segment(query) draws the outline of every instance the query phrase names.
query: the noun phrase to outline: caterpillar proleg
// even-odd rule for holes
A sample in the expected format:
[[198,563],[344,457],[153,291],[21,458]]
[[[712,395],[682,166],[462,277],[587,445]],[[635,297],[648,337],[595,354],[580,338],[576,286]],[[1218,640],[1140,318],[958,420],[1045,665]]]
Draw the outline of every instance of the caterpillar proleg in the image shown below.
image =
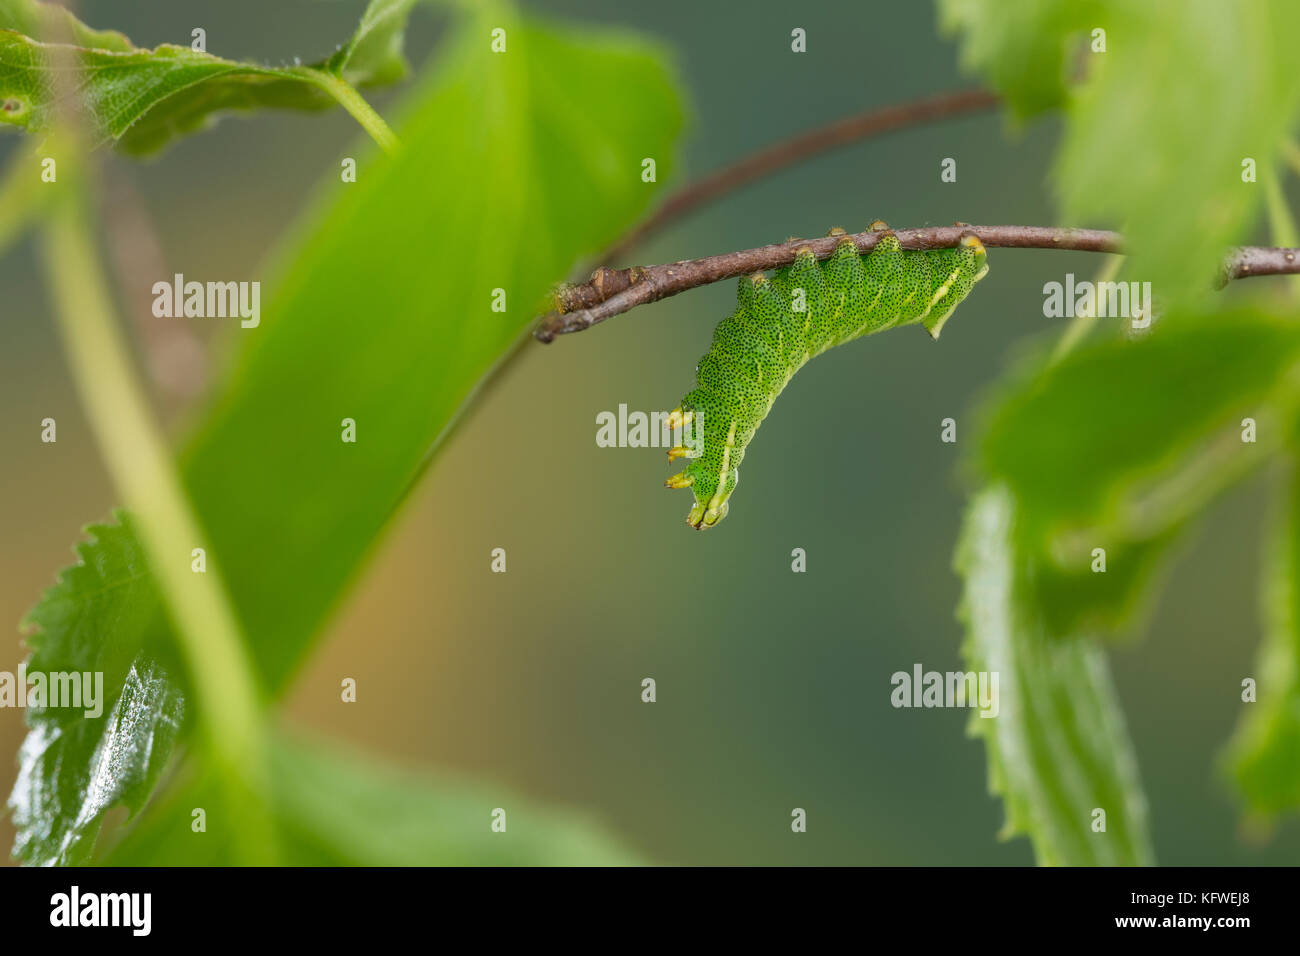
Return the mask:
[[696,529],[711,528],[726,516],[748,443],[791,378],[810,359],[835,346],[885,329],[920,323],[936,340],[945,322],[987,270],[985,247],[974,234],[964,236],[958,248],[906,251],[882,222],[871,226],[885,233],[868,253],[862,255],[847,237],[823,264],[808,250],[801,251],[792,265],[778,270],[769,278],[761,274],[740,278],[735,312],[717,324],[710,348],[697,365],[697,385],[668,416],[669,427],[692,426],[703,440],[671,448],[668,459],[692,458],[687,468],[664,483],[671,488],[690,487],[696,499],[686,521]]

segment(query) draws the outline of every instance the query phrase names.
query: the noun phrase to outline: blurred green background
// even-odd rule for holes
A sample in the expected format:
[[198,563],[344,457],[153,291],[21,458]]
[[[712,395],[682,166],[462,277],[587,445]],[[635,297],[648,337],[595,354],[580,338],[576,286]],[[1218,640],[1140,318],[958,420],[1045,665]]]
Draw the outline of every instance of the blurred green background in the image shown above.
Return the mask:
[[[986,793],[983,747],[965,738],[966,711],[892,709],[889,675],[900,669],[960,669],[951,554],[965,495],[957,469],[975,401],[1024,336],[1059,334],[1059,321],[1042,318],[1042,283],[1097,270],[1096,256],[993,249],[989,275],[935,343],[914,329],[832,351],[792,383],[750,450],[728,522],[707,536],[684,526],[690,494],[661,489],[668,470],[661,449],[598,449],[595,419],[600,410],[672,408],[692,384],[694,364],[735,295],[732,282],[694,291],[544,347],[530,343],[469,416],[414,495],[288,700],[293,720],[413,764],[443,767],[593,813],[649,859],[662,863],[1031,864],[1028,841],[997,842],[1002,807]],[[796,6],[777,2],[620,4],[551,0],[524,5],[532,11],[644,30],[672,48],[695,110],[685,153],[687,175],[702,174],[778,139],[861,109],[966,85],[928,3]],[[1300,829],[1293,820],[1267,838],[1238,830],[1236,810],[1212,763],[1239,717],[1239,679],[1252,673],[1258,629],[1255,594],[1260,483],[1223,501],[1179,560],[1143,642],[1117,649],[1112,660],[1149,799],[1157,857],[1162,864],[1296,863]],[[633,253],[634,261],[668,261],[886,220],[901,227],[962,221],[1049,224],[1057,219],[1044,178],[1059,127],[1051,119],[1017,132],[992,112],[852,146],[766,180],[702,211]],[[108,156],[109,201],[136,213],[122,242],[151,280],[175,273],[251,278],[356,128],[337,112],[230,118],[144,164]],[[15,623],[68,562],[81,525],[105,517],[115,502],[60,355],[30,241],[0,260],[0,428],[5,494],[0,496],[0,621]],[[273,62],[319,58],[352,30],[361,2],[150,3],[120,0],[78,6],[91,26],[120,28],[138,43],[186,42],[194,25],[206,28],[210,52]],[[187,342],[148,322],[148,298],[124,296],[143,340],[175,370],[216,362],[230,328]],[[23,714],[0,709],[0,788],[10,789]],[[418,10],[407,40],[417,66],[435,49],[439,20]],[[179,431],[192,398],[159,386],[165,416]],[[0,647],[0,670],[15,670],[24,653],[15,630]],[[339,703],[341,677],[358,678],[359,702]],[[39,421],[58,418],[59,443],[40,444]],[[958,445],[939,442],[940,419],[958,419]],[[808,833],[790,833],[790,808],[808,810]],[[490,574],[490,550],[507,549],[508,573]],[[958,159],[957,183],[939,182],[942,158]],[[640,702],[641,678],[657,679],[658,703]],[[790,53],[792,28],[807,30],[808,53]],[[790,573],[792,548],[807,550],[808,573]],[[371,97],[381,112],[402,95],[400,87]],[[0,163],[19,144],[17,135],[0,137]]]

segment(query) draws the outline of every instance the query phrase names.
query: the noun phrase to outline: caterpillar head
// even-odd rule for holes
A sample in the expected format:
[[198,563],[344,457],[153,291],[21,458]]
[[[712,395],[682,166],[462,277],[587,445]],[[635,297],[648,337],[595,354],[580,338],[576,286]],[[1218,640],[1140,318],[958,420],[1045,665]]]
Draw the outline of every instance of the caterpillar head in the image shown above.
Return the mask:
[[963,261],[968,264],[972,272],[972,284],[985,276],[988,272],[987,257],[987,252],[983,243],[975,233],[971,232],[963,235],[960,242],[959,251],[963,257]]
[[970,292],[975,283],[984,277],[988,271],[986,248],[974,233],[963,234],[959,246],[951,250],[937,250],[929,252],[933,264],[941,264],[945,271],[950,270],[942,283],[934,292],[929,314],[921,322],[933,339],[938,339],[944,325],[960,303]]

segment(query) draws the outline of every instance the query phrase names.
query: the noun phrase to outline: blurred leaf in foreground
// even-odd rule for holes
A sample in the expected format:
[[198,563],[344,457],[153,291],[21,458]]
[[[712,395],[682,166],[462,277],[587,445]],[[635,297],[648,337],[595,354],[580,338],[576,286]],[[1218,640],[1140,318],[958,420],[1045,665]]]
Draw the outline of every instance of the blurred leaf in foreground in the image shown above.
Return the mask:
[[[307,651],[309,642],[479,383],[506,351],[520,342],[548,289],[581,259],[615,238],[650,201],[654,190],[639,178],[642,157],[657,157],[660,183],[671,174],[673,145],[683,119],[671,76],[655,48],[617,33],[543,29],[512,19],[503,8],[484,7],[437,56],[437,67],[397,125],[404,149],[392,159],[362,157],[356,184],[326,183],[324,212],[311,218],[257,329],[238,332],[248,346],[183,459],[185,477],[245,623],[261,673],[278,688]],[[488,24],[508,30],[508,53],[491,53]],[[343,419],[356,422],[356,443],[340,441]]]
[[[287,736],[277,736],[272,743],[273,807],[284,865],[331,866],[526,865],[628,865],[642,862],[590,820],[576,813],[537,808],[510,791],[481,784],[470,784],[392,767],[358,752]],[[230,865],[238,862],[229,853],[234,842],[222,832],[241,824],[224,811],[218,787],[208,780],[179,788],[134,827],[103,861],[109,865]],[[206,832],[194,832],[194,807],[204,808]],[[493,832],[493,813],[504,810],[505,832]]]
[[405,30],[409,13],[416,0],[371,0],[353,37],[327,63],[328,68],[356,85],[376,85],[394,82],[403,78],[409,69],[403,50]]
[[120,32],[91,30],[62,8],[32,0],[0,0],[0,121],[38,134],[50,130],[57,96],[55,78],[71,64],[76,74],[76,100],[93,143],[115,142],[131,153],[155,152],[175,137],[201,129],[220,111],[266,108],[324,109],[335,101],[315,83],[318,72],[338,75],[357,85],[394,81],[404,75],[406,67],[401,51],[402,36],[412,0],[372,0],[351,40],[330,60],[308,67],[279,68],[227,60],[184,46],[165,44],[153,49],[137,48]]
[[1096,25],[1108,31],[1107,53],[1089,56],[1087,78],[1072,98],[1055,175],[1064,220],[1074,225],[1114,225],[1125,233],[1129,275],[1153,283],[1155,296],[1169,308],[1208,294],[1228,247],[1248,240],[1263,197],[1261,185],[1243,179],[1246,160],[1254,164],[1260,180],[1276,161],[1283,140],[1293,129],[1300,104],[1300,71],[1295,69],[1294,39],[1300,32],[1300,4],[1287,0],[1135,2],[1108,0]]
[[1243,704],[1244,712],[1241,724],[1226,753],[1227,767],[1245,801],[1248,812],[1265,817],[1300,809],[1300,479],[1294,461],[1271,528],[1261,578],[1262,616],[1265,632],[1255,672],[1256,702]]
[[946,34],[961,34],[961,62],[967,70],[983,73],[990,87],[1004,97],[1014,117],[1023,120],[1045,111],[1061,107],[1066,101],[1070,76],[1076,64],[1073,54],[1085,50],[1080,38],[1097,24],[1098,4],[1084,0],[1019,0],[1015,4],[998,0],[939,0],[940,29]]
[[[968,669],[999,674],[999,713],[991,719],[972,714],[970,732],[985,739],[990,791],[1002,797],[1007,815],[1002,838],[1023,835],[1031,840],[1041,865],[1147,865],[1154,862],[1147,828],[1145,799],[1103,649],[1089,638],[1052,634],[1044,625],[1040,610],[1023,583],[1031,562],[1017,550],[1014,500],[1004,487],[981,491],[972,501],[957,552],[956,567],[966,583],[961,612],[968,631],[963,653]],[[1096,832],[1097,810],[1104,811],[1105,832]]]
[[[1080,347],[1049,369],[1030,364],[999,389],[986,415],[980,452],[983,474],[1010,487],[1024,520],[1045,534],[1113,527],[1127,528],[1129,533],[1158,534],[1203,503],[1205,495],[1243,474],[1277,446],[1278,423],[1285,415],[1295,386],[1288,377],[1300,361],[1300,326],[1253,309],[1238,308],[1201,316],[1179,315],[1162,320],[1140,341],[1113,338]],[[1269,422],[1253,443],[1242,442],[1242,420],[1246,416]]]
[[19,151],[10,158],[8,167],[0,176],[0,257],[6,253],[10,245],[18,240],[35,219],[49,197],[47,191],[31,186],[39,180],[40,156]]
[[[1075,864],[1149,862],[1142,795],[1099,640],[1133,624],[1134,613],[1154,597],[1153,577],[1166,562],[1172,544],[1212,498],[1268,459],[1291,431],[1300,340],[1295,324],[1246,307],[1205,315],[1169,315],[1138,340],[1112,337],[1079,347],[1052,364],[1026,362],[999,391],[987,411],[979,451],[983,474],[992,484],[973,504],[957,562],[966,582],[967,657],[972,667],[1001,671],[1003,687],[1017,690],[997,721],[973,721],[972,726],[988,743],[991,787],[1006,799],[1009,832],[1030,835],[1041,862]],[[1107,834],[1079,827],[1080,813],[1106,810]],[[1250,441],[1242,441],[1245,418],[1255,420]],[[1106,573],[1095,573],[1100,555]]]
[[[961,34],[963,64],[982,73],[1020,118],[1064,105],[1067,123],[1054,174],[1065,222],[1075,226],[1113,224],[1125,233],[1130,275],[1153,283],[1156,297],[1169,309],[1209,292],[1226,249],[1247,240],[1261,203],[1264,177],[1270,174],[1300,109],[1300,72],[1294,68],[1294,37],[1300,33],[1300,5],[1290,0],[1135,2],[1131,0],[1017,0],[939,0],[940,23],[946,32]],[[1104,52],[1098,49],[1096,31],[1104,31]],[[1253,177],[1243,177],[1248,160]]]
[[74,865],[88,861],[104,811],[119,803],[136,812],[146,801],[167,762],[181,725],[184,700],[148,646],[161,624],[156,591],[127,516],[119,515],[122,523],[88,527],[92,540],[76,547],[81,562],[65,570],[26,619],[32,653],[26,664],[27,673],[103,674],[102,698],[95,702],[99,713],[88,717],[86,708],[29,708],[26,719],[30,729],[19,756],[20,770],[9,804],[18,834],[14,854],[27,863]]
[[[185,454],[184,475],[207,533],[209,560],[218,561],[242,617],[262,679],[279,691],[375,545],[375,540],[496,361],[525,334],[537,302],[581,257],[605,246],[649,204],[655,188],[640,181],[641,158],[657,157],[661,183],[668,177],[683,113],[660,50],[623,35],[531,27],[496,4],[481,6],[438,54],[437,67],[413,95],[398,125],[404,148],[392,158],[358,152],[358,182],[343,184],[333,172],[322,189],[323,209],[308,217],[257,329],[236,330],[248,345]],[[84,803],[89,771],[97,759],[93,738],[69,743],[58,768],[33,763],[22,771],[33,791],[66,788],[66,808]],[[102,628],[67,629],[52,622],[50,669],[69,669],[103,639]],[[146,621],[161,613],[156,592],[135,588],[116,612],[121,619]],[[509,54],[493,55],[484,39],[487,23],[509,29]],[[344,418],[356,422],[357,442],[340,441]],[[18,843],[35,838],[36,818],[26,818]],[[493,311],[494,289],[505,290],[506,311]]]

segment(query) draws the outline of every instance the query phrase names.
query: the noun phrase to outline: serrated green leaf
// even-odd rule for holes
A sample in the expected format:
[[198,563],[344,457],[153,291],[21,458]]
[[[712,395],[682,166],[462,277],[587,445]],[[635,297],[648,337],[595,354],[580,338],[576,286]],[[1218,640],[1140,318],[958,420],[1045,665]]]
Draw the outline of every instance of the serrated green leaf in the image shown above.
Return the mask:
[[[1142,340],[1107,339],[1083,346],[1051,366],[1036,358],[1022,363],[986,406],[979,452],[984,477],[1006,485],[1017,501],[1018,548],[1034,557],[1033,572],[1024,580],[1052,633],[1120,634],[1134,631],[1153,602],[1157,582],[1180,538],[1210,501],[1258,467],[1279,448],[1295,403],[1292,371],[1300,360],[1300,335],[1292,323],[1240,308],[1208,317],[1178,316],[1162,321]],[[1242,422],[1247,416],[1256,420],[1256,442],[1242,442]],[[1093,573],[1096,549],[1103,549],[1107,573]]]
[[[273,808],[283,864],[304,866],[557,865],[627,865],[642,862],[590,819],[575,812],[541,808],[510,790],[397,768],[355,751],[318,741],[278,735],[272,741]],[[170,795],[166,803],[151,810],[101,862],[114,866],[202,865],[221,866],[239,862],[230,854],[234,842],[224,832],[241,824],[225,810],[218,785],[209,780],[195,782]],[[206,831],[194,832],[193,808],[204,808]],[[505,831],[492,831],[493,811],[504,810]]]
[[[53,127],[56,101],[74,105],[93,145],[119,141],[132,132],[132,139],[123,145],[130,151],[143,152],[160,147],[174,135],[198,129],[216,110],[265,106],[324,108],[331,102],[323,92],[286,71],[226,60],[182,46],[163,45],[151,50],[118,45],[108,48],[83,47],[64,43],[45,43],[16,32],[0,29],[0,122],[34,133],[45,133]],[[75,97],[62,96],[55,80],[75,87]],[[165,102],[166,109],[154,111]]]
[[30,730],[19,755],[20,772],[8,803],[18,835],[13,853],[24,862],[39,865],[84,863],[89,857],[104,812],[118,804],[136,811],[143,805],[165,767],[181,725],[184,701],[176,684],[168,678],[151,639],[160,635],[157,593],[127,516],[118,516],[122,523],[88,527],[92,540],[77,547],[80,563],[65,570],[26,619],[25,626],[36,629],[27,640],[33,652],[25,665],[27,673],[102,674],[102,697],[95,706],[101,713],[87,717],[85,708],[46,707],[26,713]]
[[1023,120],[1065,104],[1075,59],[1071,54],[1084,48],[1075,41],[1088,27],[1096,23],[1098,4],[1080,0],[1019,0],[1014,4],[997,0],[939,0],[939,28],[947,35],[961,34],[961,62],[967,70],[982,74],[993,89],[1003,96],[1014,117]]
[[[204,63],[198,59],[207,55],[188,52],[188,48],[182,48],[174,57],[184,62],[183,75],[192,81],[185,88],[168,92],[169,79],[164,74],[156,87],[150,87],[149,95],[160,94],[148,111],[140,114],[114,138],[118,149],[133,156],[146,156],[158,152],[177,138],[206,130],[223,114],[271,109],[318,111],[331,108],[336,103],[323,91],[286,71],[234,64],[224,67]],[[150,52],[150,69],[161,67],[165,70],[168,54],[162,46]],[[147,73],[132,79],[147,81]]]
[[1265,817],[1300,810],[1300,471],[1293,462],[1272,520],[1261,577],[1262,619],[1266,628],[1255,671],[1256,703],[1243,703],[1244,713],[1239,727],[1225,754],[1225,766],[1241,794],[1249,813]]
[[[1082,346],[1050,366],[1036,358],[1019,369],[987,412],[980,452],[984,472],[995,484],[975,501],[964,536],[959,567],[966,579],[967,655],[973,666],[1003,671],[1003,686],[1016,687],[1023,702],[1006,723],[971,722],[988,743],[991,787],[1007,802],[1008,831],[1029,834],[1043,863],[1142,863],[1149,857],[1140,794],[1099,640],[1133,624],[1134,611],[1151,603],[1154,577],[1167,561],[1171,545],[1212,498],[1268,459],[1292,431],[1300,335],[1293,322],[1239,307],[1208,316],[1170,314],[1140,340],[1106,339]],[[1096,834],[1074,828],[1084,805],[1104,809],[1116,846],[1092,842]],[[1245,417],[1256,419],[1255,442],[1242,442]],[[1106,573],[1093,573],[1094,548],[1105,550]],[[1094,744],[1113,750],[1110,764]]]
[[[311,110],[329,108],[335,102],[311,80],[313,69],[334,70],[354,84],[379,84],[402,78],[406,69],[401,50],[404,28],[413,0],[372,0],[350,42],[326,62],[307,67],[280,68],[224,59],[183,46],[165,44],[153,49],[137,48],[119,32],[91,30],[62,8],[28,0],[5,0],[0,5],[0,125],[12,125],[30,132],[46,132],[54,121],[54,102],[74,102],[94,144],[114,142],[128,152],[142,154],[156,151],[177,136],[202,128],[221,112],[272,108]],[[62,96],[55,79],[75,90],[75,97]]]
[[1108,30],[1107,52],[1088,57],[1088,77],[1071,98],[1064,137],[1054,176],[1065,221],[1075,225],[1113,225],[1124,231],[1131,277],[1153,283],[1155,295],[1170,309],[1208,294],[1228,247],[1249,240],[1263,197],[1261,184],[1243,181],[1243,160],[1254,160],[1259,180],[1275,163],[1283,139],[1293,129],[1300,106],[1300,72],[1295,69],[1294,37],[1300,34],[1300,6],[1290,0],[1254,0],[1232,3],[1209,0],[1151,3],[1110,0],[1098,25]]
[[[1146,822],[1146,805],[1103,649],[1089,638],[1050,632],[1025,580],[1033,562],[1018,550],[1014,499],[1004,487],[983,490],[972,502],[957,552],[956,567],[965,582],[961,613],[968,633],[962,652],[968,669],[999,674],[998,715],[990,719],[973,714],[969,731],[986,742],[990,791],[1003,799],[1007,816],[1002,837],[1022,835],[1031,839],[1041,865],[1147,865],[1154,862]],[[1094,831],[1097,809],[1105,812],[1105,832]]]

